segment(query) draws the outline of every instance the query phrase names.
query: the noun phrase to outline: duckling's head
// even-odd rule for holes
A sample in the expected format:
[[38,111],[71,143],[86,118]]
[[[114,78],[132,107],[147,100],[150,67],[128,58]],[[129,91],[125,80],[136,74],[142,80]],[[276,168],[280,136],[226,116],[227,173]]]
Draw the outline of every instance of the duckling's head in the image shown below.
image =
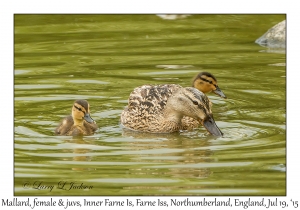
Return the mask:
[[72,115],[74,122],[75,126],[76,125],[82,124],[84,120],[85,120],[90,123],[94,122],[94,121],[90,116],[89,103],[85,100],[76,100],[73,105],[72,110]]
[[217,79],[210,73],[206,72],[202,72],[195,76],[195,77],[193,81],[193,86],[204,93],[208,93],[212,91],[216,94],[223,98],[227,98],[217,84]]
[[178,90],[168,99],[167,104],[172,107],[172,109],[176,111],[177,115],[181,115],[176,117],[181,118],[179,117],[186,116],[191,117],[195,119],[205,127],[210,134],[217,136],[222,136],[223,134],[217,126],[213,118],[211,108],[211,104],[207,96],[202,92],[195,88],[190,87],[186,88],[181,88]]

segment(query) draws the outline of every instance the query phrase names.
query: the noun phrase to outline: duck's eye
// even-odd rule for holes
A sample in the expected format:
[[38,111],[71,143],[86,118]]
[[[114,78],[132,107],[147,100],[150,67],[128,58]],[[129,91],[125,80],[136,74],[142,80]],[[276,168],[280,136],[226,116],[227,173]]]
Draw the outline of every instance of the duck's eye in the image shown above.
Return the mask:
[[74,106],[77,110],[82,111],[82,109],[81,108],[74,105]]
[[194,106],[195,105],[198,105],[198,102],[197,101],[193,101]]
[[200,77],[200,79],[211,84],[213,83],[213,82],[204,78]]

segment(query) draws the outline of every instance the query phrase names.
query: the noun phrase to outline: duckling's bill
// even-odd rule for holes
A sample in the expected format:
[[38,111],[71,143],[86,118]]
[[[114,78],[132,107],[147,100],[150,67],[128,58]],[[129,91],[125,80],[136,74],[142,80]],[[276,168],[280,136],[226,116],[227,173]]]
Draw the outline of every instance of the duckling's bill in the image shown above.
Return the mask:
[[93,123],[94,121],[91,117],[89,113],[86,113],[84,117],[85,120],[90,123]]
[[206,128],[209,133],[215,136],[223,136],[223,134],[216,124],[212,116],[207,116],[202,123],[205,128]]
[[213,91],[213,92],[221,97],[226,99],[227,98],[220,88],[219,88],[217,85],[216,90]]

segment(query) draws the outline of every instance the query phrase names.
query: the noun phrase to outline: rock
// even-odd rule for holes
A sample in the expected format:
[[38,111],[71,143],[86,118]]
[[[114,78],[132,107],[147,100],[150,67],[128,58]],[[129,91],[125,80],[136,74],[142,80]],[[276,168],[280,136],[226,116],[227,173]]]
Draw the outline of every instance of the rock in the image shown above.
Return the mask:
[[255,41],[255,43],[259,44],[259,45],[271,48],[285,48],[286,46],[286,20],[283,21],[277,24],[270,29],[262,36]]

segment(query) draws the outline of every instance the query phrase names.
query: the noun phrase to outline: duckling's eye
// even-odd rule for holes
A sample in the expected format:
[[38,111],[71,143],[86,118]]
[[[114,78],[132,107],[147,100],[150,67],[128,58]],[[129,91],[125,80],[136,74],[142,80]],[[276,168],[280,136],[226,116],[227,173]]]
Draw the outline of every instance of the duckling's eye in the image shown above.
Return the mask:
[[213,82],[204,78],[200,77],[202,80],[211,84],[213,83]]
[[194,106],[195,105],[198,105],[198,102],[197,101],[193,101]]
[[80,111],[84,113],[85,113],[81,108],[74,105],[75,108]]

